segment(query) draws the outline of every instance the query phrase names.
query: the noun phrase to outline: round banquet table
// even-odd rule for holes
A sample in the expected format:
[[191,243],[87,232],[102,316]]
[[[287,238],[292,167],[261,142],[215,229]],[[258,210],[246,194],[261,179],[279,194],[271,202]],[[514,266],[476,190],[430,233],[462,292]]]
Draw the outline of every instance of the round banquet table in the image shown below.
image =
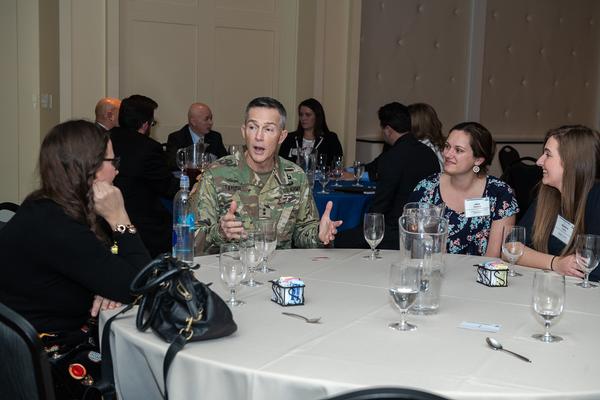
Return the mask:
[[[510,279],[508,288],[492,288],[476,283],[476,269],[473,264],[489,259],[480,257],[448,255],[439,313],[431,316],[409,315],[408,321],[419,326],[413,333],[390,330],[387,323],[398,320],[399,314],[390,305],[386,288],[390,264],[398,255],[398,251],[381,251],[382,259],[373,261],[362,258],[369,250],[312,249],[312,250],[278,250],[272,264],[278,270],[268,275],[257,274],[261,282],[281,276],[299,276],[306,282],[304,306],[282,307],[270,301],[271,284],[256,288],[243,287],[238,296],[247,304],[232,309],[239,330],[231,336],[209,341],[188,343],[173,362],[168,379],[170,399],[262,399],[312,400],[367,386],[398,386],[418,388],[454,399],[600,399],[600,351],[596,341],[600,324],[600,289],[583,289],[575,286],[577,279],[567,278],[565,311],[551,331],[565,338],[561,343],[543,343],[531,338],[531,334],[542,332],[542,325],[536,320],[530,305],[533,270],[517,267],[524,276]],[[134,310],[114,321],[111,339],[117,389],[122,399],[160,399],[163,388],[162,364],[168,345],[152,332],[139,333],[135,327],[135,314]],[[224,297],[227,290],[219,283],[218,258],[213,255],[195,259],[201,264],[196,277],[205,282],[214,282],[212,288]],[[494,351],[484,344],[486,336],[495,336],[505,347],[531,358],[531,364],[503,352]],[[459,328],[461,322],[500,324],[500,332],[494,333]],[[282,315],[282,310],[322,318],[320,324],[311,324]],[[104,312],[102,322],[114,312]]]
[[[342,220],[343,224],[338,229],[339,232],[354,228],[362,224],[363,216],[370,208],[374,198],[376,186],[369,182],[360,182],[364,187],[358,188],[352,186],[353,182],[347,181],[340,181],[340,187],[335,187],[331,182],[327,187],[328,193],[320,193],[322,186],[316,182],[313,188],[313,196],[320,216],[322,216],[328,201],[332,201],[333,205],[330,216],[332,220]],[[350,192],[353,188],[356,192]]]

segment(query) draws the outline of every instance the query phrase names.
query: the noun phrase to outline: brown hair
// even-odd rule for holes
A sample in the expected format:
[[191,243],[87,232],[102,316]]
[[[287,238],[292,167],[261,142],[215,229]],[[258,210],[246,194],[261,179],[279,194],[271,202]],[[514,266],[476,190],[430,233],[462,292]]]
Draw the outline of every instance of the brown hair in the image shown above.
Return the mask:
[[475,122],[464,122],[456,125],[450,129],[449,133],[455,130],[466,132],[469,135],[470,145],[475,158],[484,158],[483,163],[479,165],[480,170],[476,175],[486,175],[489,167],[492,163],[495,152],[495,143],[489,130],[479,123]]
[[105,235],[98,225],[97,216],[94,210],[93,190],[92,186],[97,171],[101,166],[105,156],[109,138],[108,134],[103,132],[92,123],[84,120],[72,120],[60,124],[51,129],[44,139],[41,146],[38,163],[38,169],[40,177],[40,188],[28,196],[32,199],[48,198],[57,203],[69,217],[90,227],[99,239],[104,240]]
[[429,139],[433,145],[442,151],[445,143],[445,138],[442,133],[442,124],[437,115],[436,111],[431,105],[424,103],[415,103],[408,106],[411,120],[411,132],[418,140]]
[[559,213],[566,219],[573,222],[574,228],[571,239],[560,255],[573,253],[576,235],[585,232],[584,220],[587,198],[588,194],[596,180],[600,178],[600,134],[596,131],[581,125],[570,125],[551,130],[545,136],[544,147],[551,136],[558,142],[558,152],[563,166],[562,191],[547,185],[541,184],[536,205],[536,212],[534,221],[532,242],[535,249],[544,253],[548,253],[548,240]]

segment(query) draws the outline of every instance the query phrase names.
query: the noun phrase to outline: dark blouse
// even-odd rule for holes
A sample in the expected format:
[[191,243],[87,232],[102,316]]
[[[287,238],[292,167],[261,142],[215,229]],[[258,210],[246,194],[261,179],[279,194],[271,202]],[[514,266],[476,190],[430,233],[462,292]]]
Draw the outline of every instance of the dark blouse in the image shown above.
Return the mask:
[[[315,139],[313,150],[320,154],[327,154],[327,165],[331,165],[336,156],[343,156],[343,149],[336,133],[332,132],[329,132]],[[279,156],[280,156],[293,162],[297,162],[298,149],[302,147],[303,141],[302,132],[298,131],[295,131],[288,134],[288,135],[280,147]]]
[[[584,219],[584,233],[589,234],[600,235],[600,182],[596,182],[588,194]],[[533,248],[532,240],[533,232],[533,226],[537,205],[537,198],[519,222],[519,225],[524,226],[526,230],[526,240],[529,247]],[[548,253],[554,255],[560,255],[566,244],[551,234],[548,240]],[[590,275],[590,279],[598,281],[600,278],[600,267],[597,267]]]
[[130,283],[140,269],[150,261],[150,257],[139,236],[128,233],[114,235],[120,251],[116,256],[110,252],[109,245],[100,241],[87,225],[78,222],[66,215],[61,207],[51,200],[25,200],[17,213],[0,232],[0,254],[1,258],[0,301],[25,317],[39,332],[77,330],[89,317],[89,312],[95,294],[126,304],[132,300],[129,290]]

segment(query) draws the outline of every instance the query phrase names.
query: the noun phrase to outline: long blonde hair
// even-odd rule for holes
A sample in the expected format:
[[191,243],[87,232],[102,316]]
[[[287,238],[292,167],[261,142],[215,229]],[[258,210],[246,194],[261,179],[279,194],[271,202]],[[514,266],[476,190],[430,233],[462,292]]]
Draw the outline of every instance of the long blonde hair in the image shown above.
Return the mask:
[[574,252],[575,239],[578,234],[586,232],[584,219],[588,193],[600,175],[600,134],[596,131],[581,125],[570,125],[551,130],[546,135],[544,146],[551,136],[558,142],[558,151],[563,166],[562,191],[544,184],[540,185],[533,228],[532,242],[535,249],[544,253],[548,253],[548,240],[553,229],[559,212],[565,219],[573,222],[574,229],[569,242],[560,255],[570,254]]

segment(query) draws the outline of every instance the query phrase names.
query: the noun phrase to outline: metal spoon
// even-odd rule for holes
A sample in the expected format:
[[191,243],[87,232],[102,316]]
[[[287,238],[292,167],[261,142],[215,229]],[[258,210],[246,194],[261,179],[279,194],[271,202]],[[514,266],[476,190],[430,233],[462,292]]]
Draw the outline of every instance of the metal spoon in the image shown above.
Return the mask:
[[532,363],[530,362],[533,362],[529,359],[521,355],[509,350],[503,348],[502,344],[495,339],[490,337],[486,337],[486,341],[487,343],[492,349],[497,350],[501,350],[509,353],[517,357],[526,362]]
[[319,323],[321,317],[313,318],[308,318],[304,316],[298,314],[286,312],[282,312],[283,315],[299,318],[304,320],[305,322],[314,324],[315,323]]

